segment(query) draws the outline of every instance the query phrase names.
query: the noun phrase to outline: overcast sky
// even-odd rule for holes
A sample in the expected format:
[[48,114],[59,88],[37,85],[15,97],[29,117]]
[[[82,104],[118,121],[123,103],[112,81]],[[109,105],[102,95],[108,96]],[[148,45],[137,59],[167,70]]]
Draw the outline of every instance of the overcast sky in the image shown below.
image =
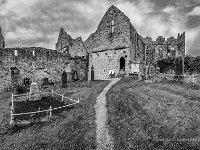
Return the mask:
[[157,36],[161,35],[165,37],[173,36],[177,37],[177,34],[186,31],[186,50],[187,54],[200,55],[200,0],[0,0],[0,25],[4,33],[7,47],[39,46],[48,48],[55,49],[55,44],[61,27],[74,38],[80,36],[85,41],[91,33],[95,31],[101,19],[107,10],[111,5],[115,5],[117,7],[128,16],[138,32],[140,34],[144,37],[149,36],[154,40],[155,40]]

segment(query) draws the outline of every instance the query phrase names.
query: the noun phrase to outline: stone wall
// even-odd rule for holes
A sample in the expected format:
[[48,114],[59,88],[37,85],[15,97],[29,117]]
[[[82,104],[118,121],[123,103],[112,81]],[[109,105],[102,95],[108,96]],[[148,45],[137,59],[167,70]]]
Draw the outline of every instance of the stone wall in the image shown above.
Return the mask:
[[86,57],[87,53],[87,51],[85,47],[81,37],[78,37],[74,39],[72,39],[70,35],[66,33],[64,29],[62,28],[61,28],[58,39],[56,45],[56,50],[60,52],[69,54],[72,57],[78,56],[79,57]]
[[184,31],[181,35],[179,34],[178,33],[177,42],[177,51],[176,55],[179,56],[185,56],[185,33]]
[[61,75],[64,70],[69,73],[68,74],[68,81],[72,81],[72,75],[71,70],[77,70],[78,74],[80,80],[84,80],[87,79],[87,63],[86,59],[79,57],[74,58],[62,53],[60,53],[56,51],[38,47],[30,47],[26,48],[12,48],[0,49],[0,71],[1,69],[0,76],[1,77],[0,84],[0,90],[2,91],[7,88],[12,87],[11,74],[11,67],[16,67],[20,70],[19,74],[19,84],[22,84],[24,78],[28,78],[40,84],[42,78],[49,78],[49,80],[51,80],[55,82],[60,82],[61,78]]
[[73,41],[72,46],[69,46],[69,54],[73,57],[77,56],[82,57],[86,57],[87,53],[87,52],[81,37],[79,37],[74,40]]
[[174,37],[170,37],[165,40],[165,38],[161,36],[157,36],[159,37],[155,40],[157,41],[152,41],[152,39],[148,37],[146,38],[144,38],[144,40],[146,44],[145,48],[146,54],[146,64],[153,64],[158,60],[169,57],[176,57],[180,56],[185,55],[185,37],[184,32],[182,35],[178,34],[178,36],[176,40]]
[[4,39],[1,28],[0,26],[0,48],[4,48],[5,47],[5,43]]
[[109,50],[92,53],[90,53],[89,58],[89,72],[88,77],[90,81],[91,79],[91,68],[93,65],[94,69],[94,79],[97,80],[101,80],[110,78],[109,71],[110,70],[114,70],[115,72],[115,76],[117,76],[119,75],[120,65],[120,58],[123,57],[125,58],[125,70],[126,74],[130,72],[130,61],[129,63],[130,57],[130,52],[129,48],[127,48],[123,49]]

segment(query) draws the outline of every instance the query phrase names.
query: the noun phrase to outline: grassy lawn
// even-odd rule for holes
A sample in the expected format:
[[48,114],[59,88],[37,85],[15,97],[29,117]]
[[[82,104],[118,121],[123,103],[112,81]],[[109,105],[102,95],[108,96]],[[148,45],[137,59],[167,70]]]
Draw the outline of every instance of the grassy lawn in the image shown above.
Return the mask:
[[139,82],[130,76],[121,80],[108,91],[107,96],[108,120],[109,129],[114,139],[115,150],[121,150],[125,149],[140,150],[184,150],[182,149],[198,150],[200,146],[200,90],[196,88],[178,83],[168,83],[164,82],[158,83],[149,83]]
[[43,123],[39,123],[19,128],[10,128],[9,125],[10,118],[9,114],[10,108],[9,104],[11,97],[11,92],[4,93],[0,97],[0,102],[2,106],[7,107],[3,110],[1,110],[0,131],[0,150],[12,150],[16,149],[23,150],[38,150],[47,149],[56,150],[69,149],[71,150],[96,149],[96,141],[95,110],[94,105],[96,102],[96,98],[107,84],[110,82],[108,81],[92,81],[89,85],[85,82],[81,83],[80,86],[76,86],[65,88],[60,88],[56,86],[54,90],[58,93],[64,93],[64,95],[73,99],[77,100],[77,98],[80,98],[80,105],[67,111],[65,111],[51,119],[50,122]]

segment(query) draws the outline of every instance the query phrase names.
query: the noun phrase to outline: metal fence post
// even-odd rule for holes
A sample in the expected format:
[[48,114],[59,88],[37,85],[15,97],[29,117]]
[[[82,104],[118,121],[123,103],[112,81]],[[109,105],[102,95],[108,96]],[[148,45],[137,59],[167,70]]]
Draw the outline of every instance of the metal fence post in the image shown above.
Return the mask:
[[27,101],[29,99],[29,95],[27,91]]
[[14,101],[14,96],[12,92],[11,106],[11,109],[14,109],[14,104],[13,99]]
[[52,88],[51,92],[52,98],[53,96],[53,90]]
[[64,99],[63,97],[63,93],[62,95],[62,103]]
[[194,86],[195,81],[194,74],[192,76],[192,82]]
[[10,117],[11,117],[10,124],[12,125],[14,122],[13,109],[14,108],[11,108],[11,112]]
[[51,105],[49,111],[50,109],[50,113],[49,118],[52,118],[52,107]]

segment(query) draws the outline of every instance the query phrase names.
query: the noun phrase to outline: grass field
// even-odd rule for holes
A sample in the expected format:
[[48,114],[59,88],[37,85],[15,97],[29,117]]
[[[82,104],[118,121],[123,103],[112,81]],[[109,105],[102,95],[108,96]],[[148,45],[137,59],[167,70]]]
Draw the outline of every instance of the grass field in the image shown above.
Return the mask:
[[54,90],[58,93],[62,93],[66,96],[76,100],[80,97],[80,104],[79,106],[63,112],[59,115],[52,118],[50,122],[43,123],[39,123],[27,126],[15,128],[10,128],[9,124],[10,118],[9,114],[10,108],[9,103],[11,99],[11,92],[3,93],[0,97],[0,103],[2,107],[6,107],[0,111],[1,115],[0,126],[0,150],[12,150],[16,149],[23,150],[40,150],[45,149],[56,150],[69,149],[71,150],[96,149],[96,139],[95,112],[94,105],[96,102],[96,98],[107,84],[110,82],[108,81],[92,81],[88,86],[87,82],[80,83],[80,86],[75,87],[61,88],[55,87]]
[[132,77],[128,77],[121,80],[108,91],[107,96],[108,120],[108,126],[114,139],[115,150],[121,150],[125,149],[136,150],[183,150],[185,149],[196,150],[200,149],[200,90],[187,85],[183,85],[180,83],[167,83],[163,82],[159,83],[149,83],[139,82]]

